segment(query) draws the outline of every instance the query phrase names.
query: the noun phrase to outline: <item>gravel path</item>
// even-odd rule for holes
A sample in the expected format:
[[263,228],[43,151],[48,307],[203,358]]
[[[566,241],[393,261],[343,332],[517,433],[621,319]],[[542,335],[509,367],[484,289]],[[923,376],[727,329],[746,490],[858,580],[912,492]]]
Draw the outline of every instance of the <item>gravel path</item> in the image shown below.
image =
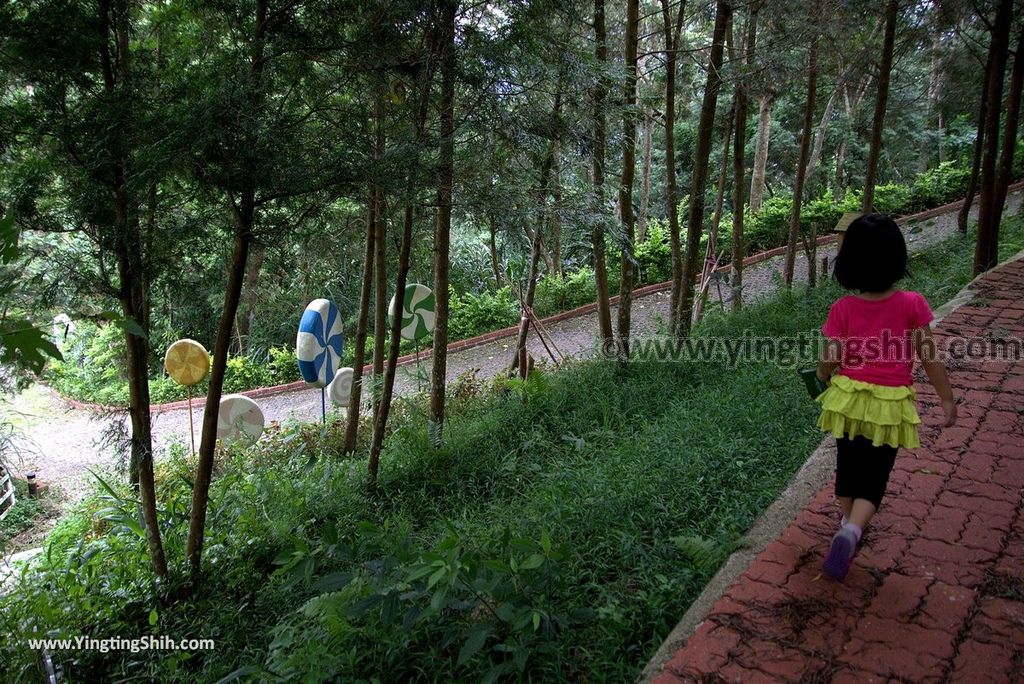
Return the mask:
[[[16,471],[36,470],[41,480],[55,484],[65,495],[68,502],[78,501],[89,489],[89,468],[109,469],[116,463],[107,433],[124,423],[111,417],[73,408],[53,393],[38,385],[18,396],[13,403],[0,409],[17,412],[17,427],[21,434],[16,438],[21,455],[12,465]],[[448,361],[448,383],[468,372],[475,372],[480,379],[491,378],[507,367],[515,338],[507,338],[451,354]],[[267,421],[283,422],[289,419],[312,421],[320,418],[320,392],[314,388],[295,391],[258,399]],[[547,326],[562,354],[584,357],[593,354],[597,314],[591,313]],[[744,274],[744,303],[751,303],[777,291],[784,258],[776,257],[748,267]],[[669,292],[650,294],[633,302],[633,329],[636,336],[656,332],[668,316]],[[907,236],[909,249],[916,251],[942,240],[956,231],[956,212],[921,221]],[[174,410],[153,415],[153,428],[158,451],[174,441],[189,442],[188,410]],[[399,368],[396,391],[399,395],[417,391],[418,385],[414,365]],[[1008,197],[1006,214],[1015,214],[1019,209],[1023,193],[1018,192]],[[529,349],[538,362],[548,356],[532,334]],[[796,280],[807,279],[807,260],[801,253],[796,264]],[[817,259],[828,256],[830,263],[835,254],[835,245],[819,247]],[[718,288],[712,284],[709,296],[713,303],[720,303]],[[721,291],[725,302],[729,302],[729,286],[723,281]],[[194,410],[196,429],[202,422],[202,409]],[[422,364],[422,373],[429,373],[429,360]]]

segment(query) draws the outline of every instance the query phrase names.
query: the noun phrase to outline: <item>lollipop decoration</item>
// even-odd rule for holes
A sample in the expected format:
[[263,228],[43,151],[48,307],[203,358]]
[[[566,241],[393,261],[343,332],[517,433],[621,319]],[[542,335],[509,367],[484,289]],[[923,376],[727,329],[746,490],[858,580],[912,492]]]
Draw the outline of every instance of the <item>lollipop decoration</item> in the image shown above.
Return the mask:
[[327,388],[327,393],[335,405],[342,407],[346,407],[350,404],[353,379],[353,368],[346,367],[339,370]]
[[[435,325],[435,300],[432,290],[425,285],[412,283],[406,286],[403,299],[401,327],[401,336],[405,339],[414,341],[417,367],[417,380],[418,386],[420,378],[419,374],[420,366],[419,359],[420,341],[432,333]],[[396,296],[393,296],[389,306],[389,319],[393,321],[397,309]]]
[[[405,290],[403,300],[401,336],[408,340],[419,341],[433,332],[435,323],[435,300],[432,290],[427,286],[420,284],[408,284]],[[389,317],[393,318],[396,313],[396,297],[392,297],[389,307]]]
[[256,402],[249,397],[239,394],[231,394],[223,397],[220,402],[219,407],[217,426],[217,438],[225,442],[234,441],[244,436],[250,438],[254,441],[258,439],[264,430],[264,415]]
[[208,374],[210,367],[210,359],[208,351],[197,341],[185,338],[177,341],[170,346],[165,354],[164,365],[169,377],[177,383],[186,387],[189,409],[190,432],[193,457],[195,454],[195,445],[192,409],[192,400],[191,387],[203,380]]
[[326,407],[324,388],[332,381],[339,366],[343,348],[342,320],[338,309],[330,300],[320,298],[312,301],[306,308],[300,321],[296,343],[296,351],[300,373],[305,383],[322,389],[322,414],[325,421]]

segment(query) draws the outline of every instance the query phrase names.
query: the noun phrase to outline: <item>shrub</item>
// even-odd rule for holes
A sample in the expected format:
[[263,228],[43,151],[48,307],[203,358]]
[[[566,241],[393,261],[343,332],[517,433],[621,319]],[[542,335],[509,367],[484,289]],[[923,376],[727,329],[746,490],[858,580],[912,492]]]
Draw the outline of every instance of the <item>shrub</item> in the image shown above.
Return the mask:
[[250,389],[274,385],[273,377],[267,364],[255,360],[248,356],[228,358],[224,381],[224,393],[239,392]]
[[477,294],[468,292],[460,294],[456,292],[453,286],[449,286],[450,300],[449,331],[449,339],[453,341],[467,338],[493,330],[513,326],[519,319],[518,305],[515,301],[510,288],[506,286],[494,292],[487,291]]
[[548,316],[594,302],[596,298],[596,283],[593,271],[590,267],[584,266],[569,274],[564,273],[557,275],[546,274],[539,279],[536,287],[534,303],[534,310],[537,316],[542,317]]
[[745,223],[744,235],[746,246],[746,253],[751,254],[782,245],[787,240],[792,203],[792,198],[788,196],[774,196],[765,200],[759,211],[748,214]]
[[911,213],[911,190],[905,186],[894,183],[875,186],[873,202],[876,212],[897,216]]
[[269,348],[268,353],[269,360],[268,367],[272,384],[277,385],[297,381],[300,377],[297,357],[294,347],[278,346]]
[[909,204],[908,208],[911,213],[942,205],[957,200],[965,195],[970,175],[970,168],[947,161],[917,176],[910,190]]
[[670,279],[672,275],[672,261],[671,246],[667,224],[653,218],[648,225],[648,230],[643,241],[638,243],[634,250],[634,254],[638,269],[637,283],[643,285],[663,282]]

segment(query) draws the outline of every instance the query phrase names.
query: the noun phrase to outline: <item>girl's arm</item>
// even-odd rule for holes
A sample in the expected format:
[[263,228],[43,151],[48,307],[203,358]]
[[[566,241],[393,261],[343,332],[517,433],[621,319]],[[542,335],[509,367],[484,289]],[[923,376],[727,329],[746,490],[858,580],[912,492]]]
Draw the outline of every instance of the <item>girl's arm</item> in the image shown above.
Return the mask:
[[841,344],[838,340],[826,338],[821,350],[819,363],[817,367],[817,376],[819,380],[826,383],[841,363],[842,349]]
[[946,369],[943,362],[937,359],[937,350],[929,328],[925,326],[914,331],[914,340],[917,354],[928,377],[941,400],[943,410],[946,415],[946,427],[954,425],[957,419],[957,403],[953,396]]

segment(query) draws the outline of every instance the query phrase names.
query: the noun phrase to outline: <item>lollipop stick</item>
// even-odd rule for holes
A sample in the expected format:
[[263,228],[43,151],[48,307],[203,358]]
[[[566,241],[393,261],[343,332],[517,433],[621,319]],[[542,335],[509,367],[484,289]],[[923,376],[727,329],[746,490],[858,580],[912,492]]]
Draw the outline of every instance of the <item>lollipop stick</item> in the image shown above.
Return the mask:
[[418,392],[422,392],[422,380],[420,372],[421,371],[420,364],[420,355],[419,338],[415,338],[415,343],[416,372],[417,382],[417,388]]
[[195,456],[195,440],[194,435],[193,414],[192,403],[191,386],[187,386],[187,391],[189,414],[190,433],[192,453],[193,459]]
[[326,425],[326,409],[325,392],[326,392],[325,388],[321,388],[322,412],[322,423]]

